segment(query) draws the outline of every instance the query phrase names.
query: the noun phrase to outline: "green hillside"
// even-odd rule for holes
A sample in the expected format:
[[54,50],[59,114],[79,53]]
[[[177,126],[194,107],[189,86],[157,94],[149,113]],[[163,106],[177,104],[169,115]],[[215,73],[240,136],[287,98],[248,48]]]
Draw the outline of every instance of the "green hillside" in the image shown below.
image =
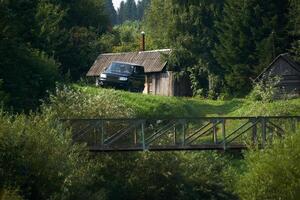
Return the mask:
[[[60,114],[66,115],[69,117],[89,117],[93,118],[98,117],[193,117],[216,116],[259,116],[276,115],[300,115],[300,99],[285,100],[275,101],[270,103],[257,101],[252,101],[245,99],[219,100],[210,100],[198,98],[168,97],[161,96],[147,95],[136,93],[131,93],[124,91],[86,86],[73,85],[71,89],[66,89],[64,93],[60,93],[59,98],[52,101],[52,106],[70,104],[72,103],[78,106],[81,105],[85,107],[84,109],[82,116],[79,112],[74,113],[74,109],[71,105],[60,109],[64,110]],[[117,112],[112,112],[117,106]],[[78,96],[74,98],[72,95]],[[72,116],[72,112],[75,116]]]

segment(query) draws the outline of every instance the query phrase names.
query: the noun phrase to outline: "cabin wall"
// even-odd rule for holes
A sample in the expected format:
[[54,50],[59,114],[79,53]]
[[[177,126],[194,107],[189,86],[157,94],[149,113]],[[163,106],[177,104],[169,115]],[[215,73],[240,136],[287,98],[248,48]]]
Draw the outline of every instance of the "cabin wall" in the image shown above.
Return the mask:
[[290,64],[283,59],[278,59],[273,65],[270,69],[266,74],[268,76],[277,76],[281,77],[281,79],[278,85],[279,87],[283,87],[286,92],[293,92],[299,94],[300,94],[300,73],[291,66],[290,65]]
[[172,72],[163,72],[161,73],[150,73],[146,75],[144,92],[142,93],[149,94],[165,96],[174,96],[174,80]]
[[149,94],[165,96],[191,96],[192,94],[190,83],[188,77],[183,77],[179,79],[180,80],[176,79],[175,80],[174,73],[169,71],[168,72],[156,73],[147,74],[146,76],[145,83],[144,94]]

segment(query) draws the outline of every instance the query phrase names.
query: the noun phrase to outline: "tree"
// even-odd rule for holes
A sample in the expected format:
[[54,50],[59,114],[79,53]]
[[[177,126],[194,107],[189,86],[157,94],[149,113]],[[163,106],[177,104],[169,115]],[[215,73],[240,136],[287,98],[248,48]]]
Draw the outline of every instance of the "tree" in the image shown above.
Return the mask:
[[21,115],[9,116],[0,111],[0,197],[2,196],[1,191],[2,188],[17,188],[15,193],[27,199],[32,199],[34,200],[41,199],[104,199],[103,190],[98,186],[91,185],[92,181],[92,177],[99,177],[99,174],[95,174],[95,168],[97,168],[97,163],[90,161],[86,149],[81,145],[74,145],[71,141],[70,134],[56,121],[52,117],[52,113],[44,113],[40,115],[31,114],[30,116]]
[[117,24],[117,13],[113,5],[112,0],[105,0],[105,5],[106,15],[108,15],[110,20],[111,25],[113,25]]
[[124,22],[126,17],[125,14],[125,5],[124,1],[121,1],[120,6],[118,10],[118,24],[120,24]]
[[52,90],[55,86],[55,82],[59,79],[58,70],[58,65],[56,61],[48,56],[44,52],[32,47],[31,43],[34,43],[37,35],[35,19],[35,11],[40,7],[36,1],[14,1],[1,1],[0,4],[1,9],[0,13],[0,29],[2,30],[0,33],[0,54],[2,58],[0,62],[0,78],[3,82],[2,86],[4,91],[9,98],[6,102],[7,108],[12,106],[14,111],[28,111],[29,109],[33,109],[40,104],[40,99],[44,97],[47,93],[47,90]]
[[129,20],[136,20],[137,18],[137,9],[136,5],[135,0],[127,0],[125,4],[125,15],[128,21]]
[[13,42],[9,41],[5,42],[1,42],[0,53],[1,56],[4,56],[0,63],[0,76],[3,80],[3,88],[5,92],[9,94],[9,101],[7,102],[8,106],[13,106],[14,110],[20,112],[24,110],[27,111],[31,109],[35,109],[40,103],[40,99],[46,96],[47,90],[51,90],[55,88],[55,82],[59,79],[58,70],[58,65],[54,60],[50,58],[44,53],[34,49],[30,49],[22,44],[17,44]]
[[213,77],[221,76],[222,72],[215,59],[212,52],[217,41],[217,38],[215,28],[215,23],[222,13],[223,1],[181,1],[177,0],[169,1],[157,1],[153,0],[147,13],[145,21],[146,31],[149,32],[151,38],[156,48],[173,48],[173,54],[169,60],[170,66],[177,66],[175,71],[180,71],[183,76],[189,75],[192,85],[194,95],[202,95],[206,96],[209,90],[216,92],[217,88],[217,81],[213,82]]
[[224,19],[218,25],[218,36],[220,43],[216,48],[215,55],[219,63],[225,71],[225,82],[231,94],[241,95],[245,94],[251,89],[250,78],[255,78],[262,70],[265,67],[280,53],[283,53],[287,48],[289,44],[289,40],[286,33],[287,29],[287,17],[288,1],[284,0],[270,1],[246,0],[239,0],[235,1],[228,1],[225,6],[224,11]]
[[85,74],[99,53],[103,50],[100,43],[100,36],[108,30],[109,21],[105,13],[104,1],[100,0],[84,0],[76,1],[62,0],[64,1],[52,0],[47,1],[39,0],[8,0],[4,1],[0,1],[0,55],[3,59],[0,62],[0,77],[3,81],[3,90],[10,96],[8,106],[13,106],[18,111],[33,109],[37,107],[40,103],[40,99],[46,96],[48,90],[53,89],[56,81],[70,72],[71,80],[76,81]]
[[172,13],[173,5],[171,1],[172,0],[166,0],[162,1],[156,0],[152,0],[147,11],[145,15],[145,18],[143,22],[144,28],[145,26],[146,38],[147,46],[151,48],[151,49],[170,48],[174,38],[170,38],[169,33],[172,31],[173,27],[172,27],[174,20],[172,17]]
[[118,13],[118,24],[121,24],[126,21],[134,21],[136,20],[141,21],[144,15],[146,9],[150,3],[150,0],[139,0],[136,4],[136,1],[134,0],[125,0],[127,1],[122,1],[120,4],[120,6],[117,13]]
[[150,3],[150,0],[139,0],[137,4],[137,20],[142,20],[145,14],[146,9],[147,10]]
[[290,13],[289,18],[290,34],[292,38],[292,47],[290,51],[291,52],[294,59],[295,60],[299,62],[300,62],[300,1],[298,0],[290,0]]
[[140,23],[137,22],[139,21],[126,21],[126,22],[120,25],[118,25],[114,27],[112,32],[103,35],[100,40],[101,46],[102,46],[109,52],[123,52],[138,51],[140,47],[139,48],[140,42],[140,31],[141,33]]

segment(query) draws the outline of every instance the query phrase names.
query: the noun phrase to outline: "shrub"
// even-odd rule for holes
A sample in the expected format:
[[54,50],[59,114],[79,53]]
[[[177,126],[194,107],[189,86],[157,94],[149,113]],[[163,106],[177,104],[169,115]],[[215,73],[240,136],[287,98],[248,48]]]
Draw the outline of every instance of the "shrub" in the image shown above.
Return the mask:
[[261,80],[258,82],[254,83],[253,89],[250,94],[249,93],[248,99],[256,101],[259,101],[270,102],[277,98],[280,94],[280,87],[279,89],[278,84],[280,81],[280,77],[274,76],[276,77],[265,77]]
[[21,194],[26,199],[98,199],[92,197],[96,194],[103,193],[100,187],[93,191],[88,187],[91,182],[91,177],[96,176],[93,173],[94,167],[94,163],[89,160],[85,148],[79,145],[72,144],[71,138],[69,132],[64,129],[57,121],[52,120],[51,112],[44,115],[37,115],[23,116],[25,115],[9,116],[0,112],[0,188],[8,187],[9,188],[19,188]]
[[75,88],[71,86],[61,86],[56,88],[56,93],[50,96],[50,104],[43,106],[42,110],[48,110],[47,112],[54,113],[55,117],[62,118],[92,118],[129,117],[133,115],[133,111],[122,103],[118,97],[111,95],[105,95],[105,90],[101,93],[92,93],[86,92],[87,88],[83,87],[79,87]]
[[296,200],[300,198],[300,151],[300,133],[298,133],[287,137],[283,142],[277,141],[271,146],[268,149],[260,151],[252,151],[247,154],[245,160],[245,164],[246,168],[244,173],[237,177],[236,192],[243,200],[269,199],[276,200],[286,199],[291,200]]
[[18,194],[18,190],[10,188],[5,188],[1,189],[0,187],[0,200],[22,200],[23,198]]
[[159,199],[218,199],[236,199],[236,197],[226,190],[225,187],[222,174],[229,165],[229,159],[221,155],[214,152],[199,152],[195,153],[189,152],[184,153],[178,152],[148,152],[134,153],[125,153],[106,155],[101,155],[97,158],[102,164],[97,174],[102,174],[102,177],[98,179],[97,185],[101,185],[106,189],[108,199]]

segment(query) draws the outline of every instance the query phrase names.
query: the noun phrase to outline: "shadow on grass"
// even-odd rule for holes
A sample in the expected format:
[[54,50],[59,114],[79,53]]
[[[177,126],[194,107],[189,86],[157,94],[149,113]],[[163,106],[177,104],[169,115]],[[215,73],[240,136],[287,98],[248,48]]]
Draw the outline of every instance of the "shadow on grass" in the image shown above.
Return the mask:
[[166,102],[161,102],[157,101],[150,107],[139,105],[136,110],[136,117],[155,118],[162,118],[183,117],[196,117],[219,116],[226,116],[243,105],[243,100],[221,101],[217,102],[217,101],[210,103],[206,101],[196,100],[179,100],[177,101],[168,103]]
[[222,102],[218,105],[211,104],[198,102],[196,101],[191,101],[191,103],[186,105],[185,106],[189,116],[201,117],[208,116],[226,116],[230,114],[232,112],[236,110],[242,106],[244,102],[241,100],[233,100],[231,101],[226,101]]

